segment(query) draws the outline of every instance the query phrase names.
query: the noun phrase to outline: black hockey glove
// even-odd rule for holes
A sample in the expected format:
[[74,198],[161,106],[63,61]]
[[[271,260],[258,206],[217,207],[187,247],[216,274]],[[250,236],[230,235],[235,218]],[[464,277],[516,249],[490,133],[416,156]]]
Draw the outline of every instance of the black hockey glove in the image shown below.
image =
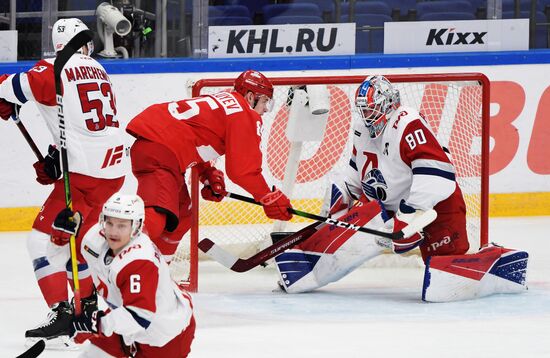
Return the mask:
[[38,161],[33,164],[37,175],[36,179],[40,184],[45,185],[53,184],[61,175],[61,170],[60,157],[59,150],[53,145],[49,145],[48,149],[48,153],[43,161]]
[[77,236],[82,221],[82,217],[80,212],[73,213],[70,209],[66,208],[61,210],[56,217],[52,226],[50,241],[56,245],[63,246],[69,243],[71,235]]
[[61,173],[60,153],[58,149],[57,149],[55,145],[49,145],[48,149],[48,153],[44,160],[44,171],[51,179],[56,180],[61,176],[62,171]]
[[101,317],[105,316],[105,312],[101,310],[97,310],[99,311],[94,311],[90,314],[84,310],[80,316],[74,316],[70,328],[70,337],[74,337],[78,333],[90,333],[98,335],[101,334]]

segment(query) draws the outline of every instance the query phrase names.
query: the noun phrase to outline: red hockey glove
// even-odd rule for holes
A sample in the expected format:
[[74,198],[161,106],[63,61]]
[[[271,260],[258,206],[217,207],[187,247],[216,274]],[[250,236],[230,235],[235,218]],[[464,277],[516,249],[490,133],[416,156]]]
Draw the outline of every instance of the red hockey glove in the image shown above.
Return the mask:
[[224,177],[224,173],[214,167],[207,167],[199,176],[199,180],[206,186],[210,186],[212,191],[217,194],[226,194],[225,187]]
[[9,120],[9,119],[14,112],[14,108],[15,106],[13,103],[9,102],[4,99],[0,98],[0,117],[4,120]]
[[52,225],[52,229],[50,241],[56,245],[60,246],[64,246],[69,242],[71,235],[77,236],[82,220],[81,214],[79,212],[73,213],[70,209],[66,208],[59,212],[54,221]]
[[[394,223],[393,232],[397,232],[401,230],[413,221],[416,215],[417,210],[406,204],[404,200],[402,200],[398,211],[395,215],[393,219]],[[421,232],[417,232],[410,236],[399,239],[393,240],[393,251],[398,254],[401,254],[409,251],[415,248],[420,245],[423,241],[423,235]]]
[[226,194],[224,178],[224,173],[214,167],[208,167],[199,174],[199,180],[205,185],[201,191],[201,196],[206,200],[211,201],[218,202],[222,201]]
[[209,201],[218,202],[222,201],[225,196],[224,194],[218,194],[214,192],[211,186],[207,185],[202,188],[201,193],[202,198]]
[[53,184],[61,175],[61,171],[60,154],[58,149],[53,145],[49,145],[48,149],[48,153],[43,161],[38,161],[33,164],[37,177],[36,179],[40,184],[45,185]]
[[102,331],[101,330],[101,317],[105,316],[105,312],[101,310],[98,310],[91,313],[91,314],[84,310],[80,316],[73,316],[73,319],[69,328],[70,332],[69,333],[70,337],[74,337],[78,333],[91,333],[95,335],[100,335]]
[[286,195],[278,189],[274,187],[272,192],[270,192],[263,197],[260,202],[263,206],[264,211],[267,217],[276,220],[280,220],[287,221],[291,219],[292,215],[289,211],[292,207],[290,201]]

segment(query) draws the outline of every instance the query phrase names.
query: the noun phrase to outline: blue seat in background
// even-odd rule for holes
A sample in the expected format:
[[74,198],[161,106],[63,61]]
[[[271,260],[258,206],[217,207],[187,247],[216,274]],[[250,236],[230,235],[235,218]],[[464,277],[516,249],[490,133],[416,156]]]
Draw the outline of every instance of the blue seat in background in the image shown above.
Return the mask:
[[425,13],[417,17],[417,21],[434,21],[455,20],[475,20],[476,16],[474,14],[467,12],[437,12],[433,13]]
[[291,0],[290,3],[296,3],[294,4],[303,3],[311,3],[317,5],[322,12],[334,12],[335,8],[335,5],[333,0]]
[[319,7],[323,14],[325,21],[333,21],[334,19],[335,5],[334,0],[292,0],[289,2],[294,3],[311,3],[315,4]]
[[270,18],[278,16],[315,16],[322,17],[322,13],[320,9],[316,4],[310,3],[291,3],[287,4],[275,4],[267,5],[262,8],[264,21],[267,22]]
[[441,0],[443,1],[428,1],[417,3],[416,8],[416,18],[418,18],[422,15],[426,13],[445,12],[467,12],[471,13],[475,15],[475,10],[471,3],[463,0],[455,1]]
[[[548,25],[537,25],[535,32],[535,48],[548,48]],[[537,24],[542,24],[547,23],[547,18],[545,14],[541,11],[537,11],[535,15],[535,20]],[[515,18],[515,11],[507,11],[502,13],[502,19],[510,19]],[[522,11],[517,18],[530,18],[530,11]]]
[[[391,16],[392,12],[392,8],[386,3],[382,1],[364,1],[360,2],[355,2],[355,14],[380,14],[387,15]],[[341,3],[341,14],[349,15],[350,4],[348,3]]]
[[307,16],[275,16],[268,19],[266,23],[271,25],[280,24],[309,24],[324,23],[323,18],[319,16]]
[[[515,9],[515,0],[502,0],[502,11],[505,12],[514,11]],[[531,7],[531,0],[519,0],[520,7],[520,11],[530,11]],[[537,0],[537,4],[536,9],[537,10],[543,11],[544,9],[541,0]]]
[[[224,0],[223,3],[225,5],[241,5],[246,6],[249,10],[252,18],[262,13],[262,8],[267,5],[270,4],[270,0]],[[187,1],[190,2],[190,0]]]
[[[364,53],[375,52],[379,53],[383,52],[384,38],[384,32],[383,27],[385,22],[392,22],[393,20],[391,16],[382,14],[356,14],[355,21],[357,27],[356,36],[356,53]],[[380,29],[374,29],[366,31],[360,27],[369,26],[380,27]],[[342,16],[342,22],[349,22],[349,17],[347,14]]]
[[208,21],[210,26],[217,26],[238,25],[252,25],[253,23],[252,19],[250,17],[232,16],[223,16],[221,17],[209,17]]
[[208,6],[208,17],[222,17],[226,16],[231,17],[245,17],[252,18],[249,10],[246,6],[242,5],[220,5],[216,6]]
[[417,2],[416,0],[385,0],[386,3],[393,9],[398,9],[401,18],[405,18],[411,10],[415,9]]

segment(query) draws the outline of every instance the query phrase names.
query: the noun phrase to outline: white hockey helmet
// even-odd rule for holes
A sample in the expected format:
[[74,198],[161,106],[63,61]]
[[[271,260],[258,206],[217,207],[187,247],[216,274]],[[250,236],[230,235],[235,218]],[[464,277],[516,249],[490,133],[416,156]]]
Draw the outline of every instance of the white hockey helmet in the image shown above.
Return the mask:
[[[53,26],[52,31],[52,40],[55,52],[62,50],[65,46],[74,36],[80,32],[89,29],[80,19],[76,18],[68,18],[66,19],[61,19],[57,20]],[[94,49],[93,42],[89,41],[86,45],[88,49],[88,56],[90,56]]]
[[100,224],[103,229],[106,217],[113,217],[115,218],[132,220],[132,229],[131,238],[135,238],[141,233],[144,223],[145,213],[144,202],[138,195],[132,194],[127,194],[115,193],[104,203],[100,218]]
[[356,92],[355,105],[360,116],[368,129],[371,138],[376,138],[381,134],[385,127],[389,118],[400,105],[400,96],[399,92],[384,76],[378,75],[374,75],[366,78],[359,87]]

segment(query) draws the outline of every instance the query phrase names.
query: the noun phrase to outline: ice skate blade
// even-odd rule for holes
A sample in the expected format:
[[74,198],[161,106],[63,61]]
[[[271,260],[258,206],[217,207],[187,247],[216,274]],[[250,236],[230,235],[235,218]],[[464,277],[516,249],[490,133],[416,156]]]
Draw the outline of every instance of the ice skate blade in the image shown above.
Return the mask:
[[70,338],[67,334],[63,336],[61,336],[54,338],[50,339],[46,339],[37,337],[27,338],[25,343],[25,347],[28,348],[35,344],[38,340],[44,340],[46,344],[45,350],[73,351],[79,350],[79,346],[72,340]]

